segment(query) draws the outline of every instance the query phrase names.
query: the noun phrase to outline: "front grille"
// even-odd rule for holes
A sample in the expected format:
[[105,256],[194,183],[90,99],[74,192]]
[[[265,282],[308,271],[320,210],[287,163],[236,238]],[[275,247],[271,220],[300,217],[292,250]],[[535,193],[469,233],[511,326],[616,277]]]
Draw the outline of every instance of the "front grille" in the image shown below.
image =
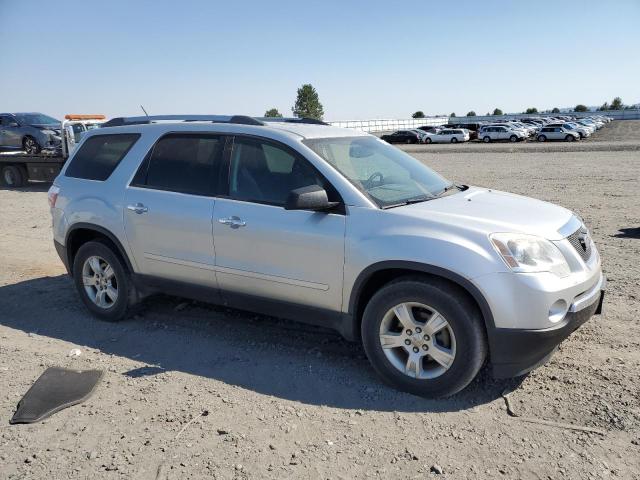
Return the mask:
[[585,228],[580,228],[575,232],[568,237],[567,238],[571,244],[585,262],[589,259],[591,255],[591,243],[588,232]]

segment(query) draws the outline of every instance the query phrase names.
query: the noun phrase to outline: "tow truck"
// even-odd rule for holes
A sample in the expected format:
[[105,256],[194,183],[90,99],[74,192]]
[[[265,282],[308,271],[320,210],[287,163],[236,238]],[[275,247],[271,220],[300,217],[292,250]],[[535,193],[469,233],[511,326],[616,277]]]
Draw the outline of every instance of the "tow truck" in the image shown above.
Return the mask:
[[66,114],[61,127],[61,148],[56,151],[48,151],[44,150],[38,154],[27,154],[23,152],[0,152],[0,184],[5,187],[12,188],[19,188],[25,186],[29,180],[51,182],[58,174],[84,132],[98,127],[106,121],[106,117],[102,115]]

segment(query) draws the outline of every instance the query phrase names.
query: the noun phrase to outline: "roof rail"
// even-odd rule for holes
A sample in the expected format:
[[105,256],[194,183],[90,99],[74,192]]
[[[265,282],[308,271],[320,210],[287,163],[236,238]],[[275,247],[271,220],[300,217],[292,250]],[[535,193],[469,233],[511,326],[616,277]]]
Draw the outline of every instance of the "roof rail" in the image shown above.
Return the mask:
[[312,118],[304,117],[257,117],[256,119],[262,122],[274,122],[295,123],[306,124],[325,125],[329,125],[329,124],[320,120]]
[[313,118],[299,117],[284,118],[280,117],[253,117],[241,115],[158,115],[154,116],[116,117],[102,124],[101,127],[111,127],[128,125],[147,124],[164,121],[175,122],[199,122],[228,123],[248,125],[263,126],[267,122],[278,122],[321,125],[330,125],[322,121]]
[[249,116],[236,115],[232,116],[228,115],[156,115],[154,116],[120,117],[115,117],[101,125],[104,127],[110,127],[127,125],[148,124],[163,121],[186,122],[195,122],[200,121],[218,123],[230,123],[250,125],[264,125],[263,123]]

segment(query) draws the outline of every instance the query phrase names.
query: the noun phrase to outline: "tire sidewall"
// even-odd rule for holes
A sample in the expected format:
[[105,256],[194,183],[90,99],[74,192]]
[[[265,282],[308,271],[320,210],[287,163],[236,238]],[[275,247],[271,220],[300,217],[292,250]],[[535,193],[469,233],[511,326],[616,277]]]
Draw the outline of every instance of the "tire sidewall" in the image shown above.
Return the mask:
[[[18,188],[23,186],[25,182],[25,178],[24,173],[20,167],[14,165],[10,165],[2,168],[0,172],[1,177],[0,180],[0,184],[7,187],[12,188]],[[13,181],[15,182],[11,184],[6,181],[5,176],[6,171],[12,172]]]
[[[484,327],[478,317],[477,310],[464,296],[457,295],[453,289],[446,288],[440,282],[432,283],[420,281],[402,281],[389,284],[372,297],[364,312],[361,330],[364,349],[376,372],[388,383],[407,392],[422,396],[435,397],[449,396],[460,391],[474,379],[484,362],[487,350]],[[397,370],[386,358],[379,340],[379,328],[383,317],[388,310],[403,302],[417,302],[424,303],[432,307],[445,317],[453,331],[456,339],[456,355],[453,365],[444,373],[437,378],[426,380],[414,379]]]
[[[86,243],[79,248],[74,259],[72,269],[74,284],[83,303],[92,314],[102,320],[114,322],[121,320],[125,317],[129,305],[132,286],[129,274],[123,265],[119,257],[114,253],[110,247],[101,242],[95,241],[91,241]],[[94,255],[101,257],[113,268],[118,287],[118,297],[114,305],[107,309],[100,308],[89,299],[84,289],[82,278],[82,271],[85,260]]]

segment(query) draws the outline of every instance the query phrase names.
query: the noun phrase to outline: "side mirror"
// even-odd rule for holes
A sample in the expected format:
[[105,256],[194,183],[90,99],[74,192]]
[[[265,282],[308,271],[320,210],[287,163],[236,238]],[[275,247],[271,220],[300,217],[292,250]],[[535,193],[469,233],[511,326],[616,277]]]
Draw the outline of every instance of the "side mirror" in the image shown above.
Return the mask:
[[328,210],[338,205],[338,202],[328,202],[327,191],[318,185],[310,185],[310,186],[298,188],[291,191],[284,206],[285,210],[304,210],[319,211]]
[[19,124],[16,122],[11,122],[7,125],[10,127],[19,127]]

